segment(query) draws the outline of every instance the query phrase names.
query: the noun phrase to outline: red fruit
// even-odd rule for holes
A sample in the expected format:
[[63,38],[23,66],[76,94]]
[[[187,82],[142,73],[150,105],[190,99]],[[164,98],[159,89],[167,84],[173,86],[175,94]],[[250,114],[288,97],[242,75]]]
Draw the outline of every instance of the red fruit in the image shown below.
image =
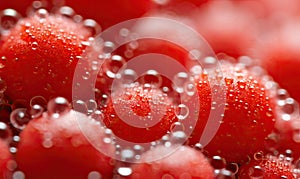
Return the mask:
[[300,55],[299,47],[300,43],[300,30],[299,32],[300,26],[299,20],[297,17],[285,22],[285,23],[278,27],[278,24],[275,23],[276,28],[268,31],[269,34],[259,46],[257,51],[258,57],[261,61],[262,65],[280,86],[288,91],[290,95],[294,98],[299,102],[300,100],[300,96],[299,92],[300,88],[299,78],[300,72],[299,73],[300,59],[299,57]]
[[11,177],[11,173],[12,167],[10,170],[9,167],[9,162],[13,161],[12,160],[12,157],[6,142],[5,142],[2,140],[0,140],[0,171],[0,179],[12,178]]
[[21,140],[18,146],[18,151],[16,155],[16,160],[18,164],[18,169],[24,173],[26,178],[88,178],[89,175],[99,175],[103,178],[111,178],[114,166],[114,160],[109,156],[113,156],[114,152],[114,146],[109,143],[105,143],[104,140],[105,136],[103,128],[90,118],[85,115],[69,109],[67,104],[63,98],[57,98],[48,103],[48,112],[44,113],[42,117],[38,118],[32,120],[21,133]]
[[257,32],[256,26],[257,20],[253,14],[252,15],[253,10],[249,10],[247,6],[238,5],[233,2],[229,1],[211,1],[203,6],[199,12],[195,14],[193,18],[196,22],[197,26],[197,31],[204,37],[214,50],[217,53],[225,53],[230,56],[237,57],[248,54],[249,50],[254,46],[257,36]]
[[174,105],[171,99],[159,89],[155,87],[144,87],[139,84],[135,83],[128,86],[124,86],[120,88],[113,92],[106,105],[103,109],[104,117],[104,121],[105,125],[113,131],[115,135],[124,140],[134,142],[144,143],[149,142],[160,139],[164,135],[170,130],[172,124],[177,121],[177,119],[174,110]]
[[[214,168],[210,165],[208,161],[202,153],[191,148],[186,146],[182,146],[177,149],[171,153],[170,151],[174,150],[173,146],[170,148],[168,147],[160,146],[145,153],[141,156],[141,160],[138,162],[145,162],[143,163],[137,163],[132,166],[132,175],[128,177],[132,179],[145,178],[175,178],[173,179],[186,178],[209,179],[214,178]],[[161,159],[151,162],[149,160],[160,157],[161,155]],[[170,153],[168,154],[170,155],[164,156],[163,155]]]
[[295,179],[297,178],[293,170],[295,166],[283,156],[275,157],[277,156],[266,155],[268,156],[264,156],[262,159],[254,160],[253,160],[248,164],[240,168],[239,178],[244,179],[260,178],[267,179],[273,179],[282,178]]
[[7,89],[5,93],[11,100],[24,99],[29,102],[34,96],[42,96],[48,100],[53,97],[62,96],[71,100],[72,88],[72,81],[75,67],[86,47],[81,43],[89,37],[90,32],[81,25],[76,23],[69,19],[58,15],[49,15],[43,10],[39,10],[35,15],[21,20],[16,25],[5,40],[0,50],[1,64],[0,76],[7,83]]
[[135,18],[139,18],[144,14],[154,5],[151,0],[116,0],[110,1],[100,0],[89,0],[88,2],[79,0],[65,0],[66,5],[71,6],[77,12],[87,18],[91,18],[96,20],[100,24],[103,29],[109,28],[111,26],[124,21]]
[[[265,150],[266,139],[274,128],[275,119],[274,114],[274,110],[275,102],[270,89],[269,91],[265,85],[267,83],[272,84],[267,77],[254,71],[253,73],[248,69],[244,68],[242,64],[237,64],[223,63],[221,67],[222,69],[219,73],[223,73],[223,84],[225,88],[226,96],[225,102],[226,100],[224,114],[214,114],[223,116],[216,134],[204,149],[208,152],[210,156],[217,155],[223,157],[229,162],[242,163],[247,161],[247,155],[251,155],[258,151]],[[199,116],[195,129],[189,141],[190,144],[194,144],[198,142],[207,123],[213,109],[212,100],[212,90],[218,89],[221,83],[216,80],[212,80],[204,73],[194,80],[198,90],[200,107]],[[214,96],[216,101],[221,101],[223,95],[217,91]],[[216,72],[216,77],[219,75]]]

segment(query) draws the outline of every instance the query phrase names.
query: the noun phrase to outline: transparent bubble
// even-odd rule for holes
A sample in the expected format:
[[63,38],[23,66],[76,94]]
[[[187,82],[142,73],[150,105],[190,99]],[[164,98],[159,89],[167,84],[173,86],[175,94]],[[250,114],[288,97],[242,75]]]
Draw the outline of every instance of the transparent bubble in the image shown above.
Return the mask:
[[194,83],[192,82],[189,82],[185,83],[184,89],[186,94],[189,96],[192,96],[196,93],[197,89]]
[[25,174],[21,171],[15,171],[12,176],[13,179],[25,179]]
[[107,41],[105,42],[104,42],[103,46],[103,50],[104,54],[111,54],[114,50],[115,44],[113,42]]
[[134,83],[137,78],[138,77],[136,72],[134,70],[130,69],[125,69],[122,73],[121,75],[121,79],[123,84],[129,84]]
[[35,14],[38,18],[43,19],[47,18],[49,15],[48,11],[45,9],[40,9],[38,10],[37,10]]
[[255,160],[262,160],[264,156],[264,153],[262,152],[256,152],[253,156]]
[[27,124],[31,119],[30,115],[27,113],[27,109],[25,108],[18,108],[14,110],[13,110],[10,116],[10,121],[13,126],[17,129],[23,130]]
[[40,96],[37,96],[33,97],[30,101],[30,105],[31,107],[35,105],[39,105],[44,108],[48,107],[47,106],[47,101],[44,97]]
[[29,112],[31,116],[32,119],[40,117],[43,113],[44,112],[44,108],[41,106],[37,104],[36,104],[32,106],[31,107],[30,112]]
[[283,100],[287,98],[288,96],[288,92],[284,89],[279,89],[277,92],[277,96],[279,100]]
[[122,161],[128,161],[129,159],[129,161],[133,159],[135,154],[133,150],[129,149],[125,149],[121,151],[121,157]]
[[235,179],[235,178],[234,174],[230,171],[225,169],[215,169],[214,172],[216,177],[214,178],[219,179]]
[[223,158],[219,156],[213,156],[211,160],[211,165],[216,169],[222,169],[226,167],[226,160]]
[[126,176],[124,177],[131,175],[132,173],[132,169],[129,167],[119,167],[117,170],[118,174],[122,176]]
[[13,9],[7,9],[3,10],[0,14],[0,28],[3,34],[6,30],[7,31],[13,27],[14,27],[16,23],[20,20],[21,16],[18,12]]
[[180,105],[176,106],[174,110],[175,110],[175,114],[176,116],[179,120],[183,120],[187,118],[189,114],[189,108],[184,104],[178,104]]
[[144,84],[150,84],[152,87],[152,85],[157,87],[161,87],[162,83],[162,76],[155,70],[148,70],[141,78],[141,83]]
[[95,171],[93,171],[88,174],[88,179],[101,179],[102,177],[102,176],[99,172]]
[[56,13],[62,15],[66,17],[71,18],[77,14],[75,12],[71,7],[67,6],[64,6],[60,7]]
[[66,98],[61,97],[57,97],[49,101],[47,107],[48,111],[47,111],[49,116],[53,118],[57,118],[61,116],[70,111],[70,105]]
[[94,112],[97,108],[97,102],[95,100],[91,99],[85,102],[87,109],[87,113],[90,114]]
[[16,154],[16,153],[18,149],[15,147],[10,147],[9,150],[11,154]]
[[118,55],[113,55],[111,58],[105,61],[105,65],[106,75],[111,78],[115,78],[120,77],[120,72],[119,72],[120,70],[126,63],[125,59]]
[[99,34],[101,32],[101,28],[100,26],[95,20],[91,19],[87,19],[83,21],[83,25],[84,27],[89,29],[92,35],[93,36]]
[[185,84],[187,83],[189,79],[189,75],[188,74],[184,72],[179,72],[181,73],[177,73],[174,77],[172,81],[173,82],[173,86],[172,86],[174,90],[178,93],[180,93],[180,94],[184,92],[185,88]]
[[174,131],[176,132],[172,132],[171,136],[170,141],[172,144],[181,144],[185,141],[187,136],[186,136],[185,132],[181,131]]
[[36,42],[32,42],[31,46],[32,48],[32,50],[37,50],[38,46],[38,43]]
[[19,143],[21,139],[18,135],[16,135],[12,137],[12,142],[11,140],[10,146],[14,147],[18,147],[17,146]]
[[8,139],[10,136],[10,132],[8,127],[4,122],[0,122],[0,138],[4,140]]

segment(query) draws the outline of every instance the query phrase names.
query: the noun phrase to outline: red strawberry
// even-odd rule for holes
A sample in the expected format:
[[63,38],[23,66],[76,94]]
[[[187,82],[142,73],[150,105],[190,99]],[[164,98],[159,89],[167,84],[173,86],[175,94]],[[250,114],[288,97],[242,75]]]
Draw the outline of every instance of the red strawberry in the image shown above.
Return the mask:
[[7,89],[5,93],[11,100],[24,99],[28,102],[35,96],[42,96],[48,100],[52,97],[61,96],[71,100],[72,84],[74,69],[83,52],[85,47],[82,42],[89,37],[90,32],[81,25],[76,23],[69,19],[58,15],[50,15],[44,10],[39,10],[35,15],[24,19],[20,20],[17,25],[13,28],[1,47],[0,51],[1,61],[1,66],[0,75],[3,80],[6,81]]
[[[300,27],[299,18],[290,18],[292,19],[279,23],[275,23],[270,27],[274,28],[268,30],[269,35],[265,37],[264,41],[261,42],[257,51],[259,59],[261,60],[262,65],[280,86],[288,91],[290,95],[294,98],[299,102],[300,98],[299,89],[300,91],[299,77],[300,73],[298,69],[300,65],[300,59],[299,57],[300,53],[299,49],[300,41],[300,35],[299,31]],[[272,27],[276,26],[276,28]],[[283,24],[280,26],[278,25]]]
[[10,162],[13,162],[12,159],[11,153],[9,151],[9,147],[8,149],[7,143],[2,140],[0,140],[0,179],[12,178],[11,177],[11,171],[15,168],[11,168],[9,167],[13,167],[9,165],[13,163]]
[[88,2],[79,0],[65,0],[66,5],[71,6],[77,12],[81,14],[85,17],[95,19],[101,26],[104,29],[121,22],[131,19],[140,17],[150,9],[154,4],[151,0],[116,0],[110,1],[100,0],[102,1],[96,0],[89,0]]
[[101,178],[111,178],[114,166],[114,160],[108,156],[113,156],[114,152],[114,146],[104,141],[105,136],[103,128],[93,120],[85,115],[69,109],[69,105],[64,98],[59,97],[50,101],[48,105],[48,112],[46,112],[40,117],[32,120],[21,133],[21,140],[18,146],[18,150],[16,156],[16,160],[18,164],[18,169],[24,173],[26,178],[88,178],[89,175],[101,176]]
[[176,122],[177,120],[174,110],[174,105],[171,99],[159,89],[155,87],[149,87],[134,83],[128,86],[125,85],[121,87],[114,92],[112,94],[103,110],[104,116],[105,114],[104,121],[105,125],[113,131],[115,135],[127,141],[136,142],[149,142],[160,139],[164,135],[170,130],[172,123]]
[[296,166],[292,165],[288,158],[285,157],[281,155],[277,157],[278,156],[274,156],[269,155],[265,156],[261,159],[253,160],[248,164],[240,168],[239,178],[244,179],[260,178],[265,179],[275,179],[280,178],[297,179],[296,175],[293,171],[295,167]]
[[[219,127],[216,134],[204,149],[207,150],[210,156],[217,155],[225,158],[229,162],[243,163],[243,162],[247,161],[247,155],[251,155],[258,151],[266,149],[265,148],[266,139],[274,128],[275,119],[274,114],[274,110],[275,102],[271,92],[265,85],[267,83],[272,85],[272,81],[269,81],[267,76],[262,75],[257,72],[252,72],[244,67],[243,64],[237,64],[223,63],[221,67],[222,70],[215,74],[217,78],[219,73],[223,73],[223,82],[225,89],[226,97],[224,103],[226,99],[224,114],[215,114],[222,116]],[[212,90],[218,89],[221,84],[220,81],[210,79],[207,74],[204,73],[195,78],[195,83],[197,86],[200,103],[199,119],[190,140],[190,144],[194,144],[198,142],[202,134],[207,123],[212,110],[215,108],[212,103]],[[216,101],[220,101],[223,95],[217,91],[214,96]]]
[[[139,163],[132,165],[132,174],[128,178],[136,179],[141,178],[175,178],[173,179],[186,178],[209,179],[214,178],[214,172],[213,168],[205,157],[202,153],[196,150],[186,146],[182,146],[177,149],[171,153],[170,151],[174,150],[174,147],[159,146],[143,154],[139,162],[143,162],[144,163]],[[160,159],[152,162],[148,162],[152,160],[150,159],[161,157]]]
[[253,14],[253,10],[246,6],[236,4],[232,1],[211,1],[202,7],[201,10],[192,17],[196,22],[198,32],[204,37],[214,50],[217,53],[226,53],[226,54],[234,57],[238,57],[243,55],[247,55],[249,50],[253,47],[256,39],[257,34],[256,23],[257,25],[257,20]]

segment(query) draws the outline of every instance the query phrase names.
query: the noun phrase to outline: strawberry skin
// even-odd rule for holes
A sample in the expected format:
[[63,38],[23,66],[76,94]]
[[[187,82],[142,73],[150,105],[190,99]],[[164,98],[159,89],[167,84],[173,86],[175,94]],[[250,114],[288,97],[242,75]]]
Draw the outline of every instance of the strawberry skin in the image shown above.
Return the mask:
[[[260,150],[264,150],[267,136],[271,133],[275,126],[274,105],[275,104],[269,91],[265,89],[264,83],[261,78],[239,64],[223,63],[222,68],[223,77],[226,95],[226,101],[224,114],[218,130],[216,134],[204,149],[208,151],[209,155],[218,155],[223,157],[230,162],[242,163],[247,161],[247,155],[251,155]],[[206,75],[202,74],[194,81],[197,86],[200,103],[199,119],[188,143],[192,145],[198,142],[202,134],[208,120],[212,106],[211,87],[217,86],[221,84],[212,84]],[[221,99],[222,95],[216,97]]]
[[[87,178],[90,172],[98,172],[102,178],[111,178],[113,169],[113,159],[109,157],[110,154],[114,154],[114,146],[104,142],[103,140],[105,136],[104,131],[95,121],[83,114],[71,110],[57,118],[50,118],[47,113],[44,113],[42,117],[32,120],[22,132],[20,136],[21,140],[18,146],[18,151],[16,155],[16,160],[18,164],[18,169],[24,173],[27,179],[28,178]],[[100,148],[101,152],[96,149],[92,144]]]
[[[171,153],[169,152],[175,149],[173,147],[158,146],[158,147],[147,152],[142,155],[140,160],[145,163],[137,163],[132,166],[132,174],[129,178],[133,179],[144,178],[172,178],[176,179],[185,178],[210,179],[214,178],[214,172],[213,168],[208,161],[204,155],[200,152],[187,146],[182,146],[177,149]],[[165,156],[158,160],[151,162],[147,162],[147,160],[161,156],[168,153],[170,155]]]
[[71,101],[73,75],[75,67],[83,52],[85,47],[81,42],[89,38],[90,32],[82,26],[64,17],[57,15],[48,15],[47,12],[40,10],[33,16],[20,20],[10,33],[6,38],[0,50],[1,62],[0,76],[7,83],[7,89],[5,93],[11,100],[22,99],[28,101],[35,96],[42,96],[47,100],[53,97],[62,96]]
[[[164,135],[170,130],[172,123],[178,121],[174,112],[174,107],[171,99],[159,89],[154,87],[151,89],[144,88],[142,85],[135,83],[128,86],[122,87],[115,92],[109,100],[106,105],[103,109],[104,116],[104,121],[105,125],[113,131],[115,135],[125,140],[133,142],[149,142],[160,139]],[[133,121],[133,118],[139,118],[136,120],[144,122],[140,125],[134,125],[134,123],[131,124],[130,121]]]

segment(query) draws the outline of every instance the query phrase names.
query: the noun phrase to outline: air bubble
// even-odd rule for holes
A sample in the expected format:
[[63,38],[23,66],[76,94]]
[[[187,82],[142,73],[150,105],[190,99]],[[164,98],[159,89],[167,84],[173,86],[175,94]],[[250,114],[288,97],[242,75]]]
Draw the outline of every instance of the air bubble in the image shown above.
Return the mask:
[[13,179],[25,179],[25,174],[21,171],[15,171],[12,176]]
[[162,76],[155,70],[148,70],[141,78],[142,84],[150,84],[152,86],[161,87],[162,83]]
[[44,108],[41,106],[37,104],[36,104],[32,106],[31,105],[30,114],[32,119],[38,118],[39,117],[43,114]]
[[183,93],[184,91],[185,84],[188,80],[189,79],[189,75],[188,74],[184,72],[181,72],[177,74],[174,77],[172,83],[173,81],[173,86],[172,86],[174,90],[178,93]]
[[47,105],[47,102],[45,98],[41,96],[37,96],[33,97],[30,101],[30,105],[31,107],[35,105],[38,105],[44,108],[45,109]]
[[216,177],[214,178],[219,179],[235,179],[235,178],[234,174],[230,171],[225,169],[215,169],[214,172]]
[[264,156],[264,153],[262,152],[257,152],[253,155],[255,161],[256,160],[262,160]]
[[10,121],[13,126],[17,129],[23,130],[27,124],[31,119],[27,112],[27,109],[25,108],[18,108],[14,110],[13,110],[11,114],[10,115]]
[[83,21],[83,26],[88,29],[89,29],[92,35],[93,36],[94,36],[100,33],[101,32],[101,28],[99,24],[94,20],[90,19],[87,19]]
[[134,83],[138,76],[137,75],[135,71],[131,69],[126,69],[122,72],[121,76],[123,85],[124,84],[129,84],[127,85]]
[[176,117],[180,120],[183,120],[187,118],[189,114],[189,108],[184,104],[179,104],[179,105],[175,107],[175,113]]
[[121,151],[121,156],[123,161],[125,161],[133,159],[135,154],[134,151],[133,151],[129,149],[125,149]]
[[51,148],[53,145],[52,139],[50,138],[45,138],[42,144],[43,146],[43,147],[47,148]]
[[113,55],[111,58],[106,61],[105,62],[106,71],[106,75],[111,78],[115,78],[120,77],[120,75],[119,71],[126,63],[126,61],[121,56],[117,55]]
[[88,179],[101,179],[102,177],[100,173],[96,171],[93,171],[88,174]]
[[5,140],[9,138],[10,136],[10,132],[8,127],[4,122],[0,122],[0,138]]
[[30,45],[32,46],[32,50],[37,50],[38,46],[38,43],[36,42],[34,42]]
[[221,169],[225,168],[226,164],[226,160],[223,158],[219,156],[213,156],[211,160],[211,165],[216,169]]
[[106,54],[110,54],[114,51],[115,45],[113,42],[107,41],[105,42],[104,43],[103,48],[103,52]]
[[12,9],[6,9],[2,11],[0,15],[0,25],[2,33],[4,33],[4,32],[9,30],[13,27],[14,27],[17,22],[18,22],[21,17],[21,15],[16,11]]
[[285,103],[283,107],[282,108],[283,112],[287,113],[288,114],[292,114],[295,110],[296,104],[294,99],[292,98],[287,98],[285,101]]
[[47,10],[45,9],[38,9],[40,10],[36,10],[38,11],[34,14],[41,19],[43,19],[47,18],[49,14]]
[[16,154],[17,150],[17,148],[15,147],[10,147],[9,150],[11,154]]
[[279,100],[285,100],[288,96],[288,92],[284,89],[279,89],[277,93],[277,96]]
[[185,91],[188,96],[193,96],[196,92],[197,90],[195,84],[192,82],[188,82],[186,83],[185,84]]
[[47,106],[48,111],[48,115],[52,117],[53,118],[57,118],[62,115],[70,111],[70,106],[69,102],[64,98],[62,97],[59,97],[55,98],[49,101],[49,102]]
[[174,131],[176,132],[172,132],[171,137],[171,142],[174,144],[179,143],[177,144],[181,144],[184,143],[187,137],[185,133],[186,132],[180,131]]
[[17,147],[21,139],[18,135],[16,135],[12,137],[12,142],[11,140],[10,146],[15,147]]
[[119,167],[117,170],[118,174],[125,177],[131,175],[132,173],[132,169],[129,167]]
[[59,14],[69,18],[73,18],[71,17],[75,16],[76,13],[75,12],[71,7],[67,6],[62,6],[64,7],[60,7],[57,12],[57,14]]
[[197,65],[196,65],[192,67],[191,67],[190,71],[193,76],[197,76],[201,74],[203,71],[201,66]]
[[228,165],[227,163],[226,169],[232,172],[233,175],[237,174],[239,170],[239,165],[236,163],[229,163]]

